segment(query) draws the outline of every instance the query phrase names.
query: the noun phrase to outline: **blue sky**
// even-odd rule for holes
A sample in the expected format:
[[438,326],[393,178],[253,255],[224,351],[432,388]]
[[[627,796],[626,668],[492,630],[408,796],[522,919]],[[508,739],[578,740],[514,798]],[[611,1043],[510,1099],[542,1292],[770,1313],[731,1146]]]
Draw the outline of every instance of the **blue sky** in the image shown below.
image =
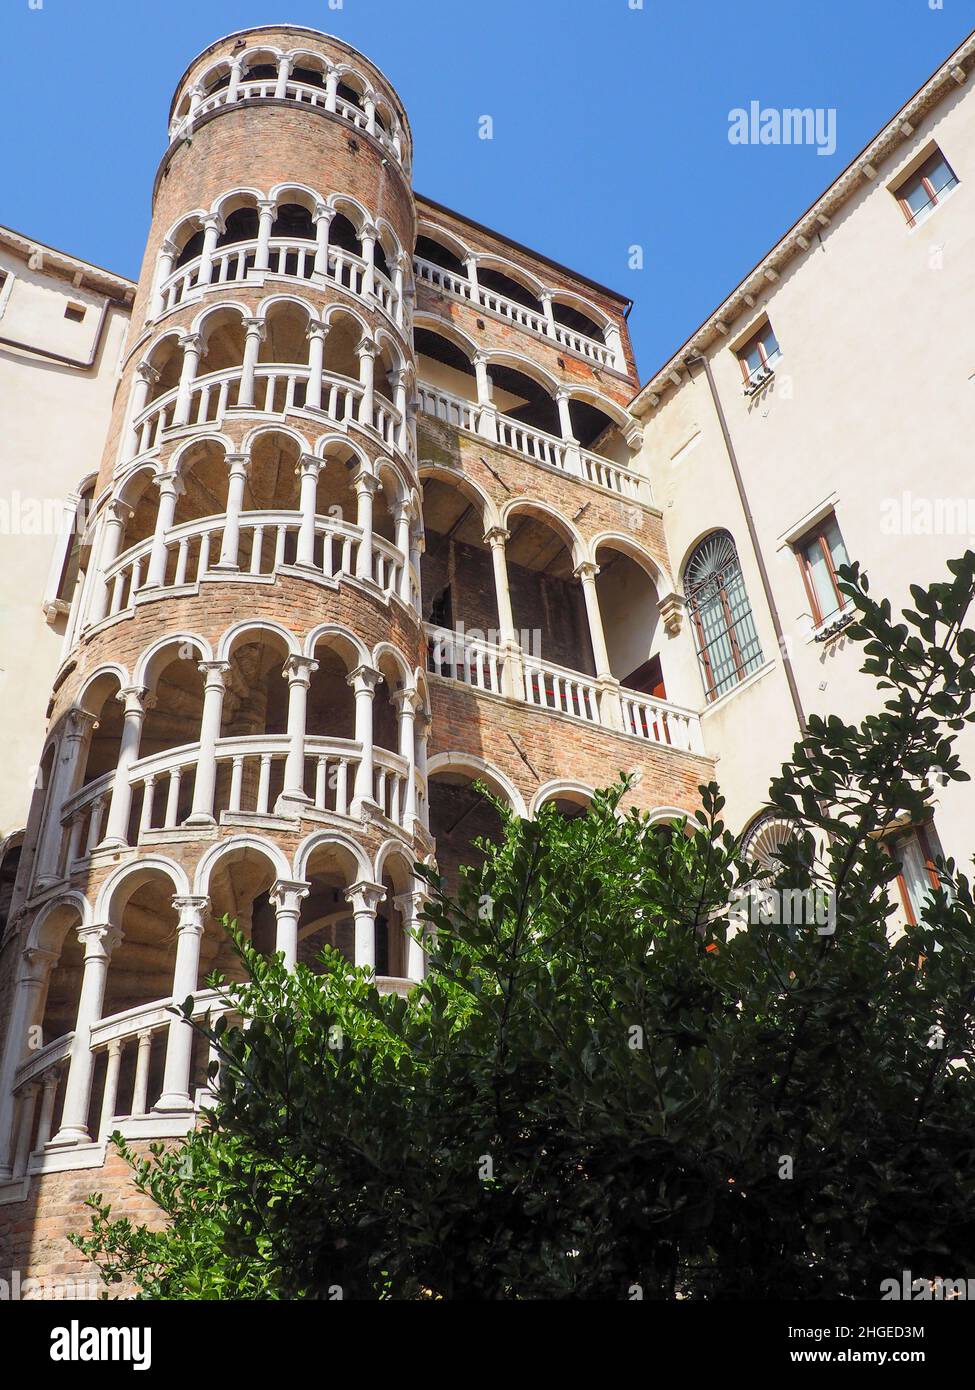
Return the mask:
[[[165,145],[165,120],[174,84],[193,55],[228,31],[282,19],[324,29],[358,46],[386,71],[406,104],[416,139],[417,190],[622,291],[636,301],[631,323],[642,380],[664,361],[975,25],[975,0],[866,0],[776,0],[752,6],[732,0],[554,0],[340,0],[201,0],[46,0],[2,1],[0,46],[7,55],[0,95],[3,138],[0,222],[126,275],[137,275],[147,230],[152,177]],[[822,157],[814,147],[730,145],[728,112],[754,101],[765,107],[836,108],[836,154]],[[494,140],[478,139],[478,120],[485,114],[494,119]],[[644,247],[643,271],[629,269],[628,248]]]

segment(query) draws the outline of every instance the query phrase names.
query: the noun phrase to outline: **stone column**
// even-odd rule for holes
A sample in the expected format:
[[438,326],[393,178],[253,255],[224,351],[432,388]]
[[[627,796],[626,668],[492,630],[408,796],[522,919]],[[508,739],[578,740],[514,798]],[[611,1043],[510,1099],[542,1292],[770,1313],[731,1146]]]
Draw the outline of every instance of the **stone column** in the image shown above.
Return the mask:
[[374,409],[375,402],[374,397],[375,362],[377,354],[376,344],[370,340],[363,340],[356,349],[356,355],[359,361],[360,381],[362,388],[358,417],[359,423],[371,428],[375,428]]
[[148,405],[151,388],[159,379],[159,372],[147,362],[140,362],[137,367],[131,402],[124,454],[125,462],[137,457],[140,450],[140,430],[137,424],[138,418]]
[[539,297],[543,310],[543,314],[547,324],[549,335],[554,338],[556,336],[555,329],[556,324],[553,307],[553,297],[552,292],[543,290]]
[[297,961],[298,927],[302,903],[310,893],[311,884],[280,880],[272,887],[269,897],[276,914],[277,928],[275,951],[283,956],[286,969],[294,971]]
[[129,687],[119,691],[117,697],[124,705],[124,720],[108,818],[102,848],[122,848],[128,846],[128,829],[132,798],[132,790],[129,779],[131,767],[138,759],[143,724],[150,705],[147,689],[143,687]]
[[288,659],[282,673],[289,683],[288,732],[289,747],[284,774],[284,785],[275,809],[277,813],[290,810],[297,811],[300,806],[310,804],[312,799],[306,794],[304,786],[307,697],[312,675],[318,670],[318,663],[313,658],[292,655]]
[[259,228],[254,267],[255,271],[267,271],[269,267],[270,243],[274,222],[276,218],[277,206],[274,200],[261,199],[256,202],[259,213]]
[[498,616],[500,626],[499,643],[503,653],[502,693],[511,698],[524,700],[524,658],[514,620],[507,571],[505,546],[511,534],[503,527],[495,527],[485,534],[485,543],[491,546]]
[[392,702],[397,711],[399,744],[399,752],[407,764],[407,779],[403,811],[403,826],[407,833],[413,833],[417,810],[415,728],[417,711],[421,702],[417,689],[408,689],[392,695]]
[[50,784],[46,799],[36,858],[35,890],[41,890],[49,887],[66,875],[70,865],[66,865],[62,874],[59,860],[63,837],[61,819],[64,805],[76,788],[83,754],[96,721],[95,717],[80,709],[73,709],[68,714],[53,765]]
[[251,460],[248,454],[229,454],[224,457],[229,471],[224,531],[219,561],[210,568],[219,570],[239,571],[240,518],[243,507],[246,482]]
[[277,83],[274,94],[277,99],[286,99],[286,89],[291,73],[291,67],[292,59],[290,55],[283,55],[279,60]]
[[394,905],[402,916],[406,938],[406,978],[417,983],[421,982],[425,975],[425,951],[423,943],[424,926],[421,915],[428,898],[425,891],[415,889],[394,898]]
[[354,938],[354,963],[357,968],[365,967],[374,973],[376,964],[375,943],[376,908],[386,895],[382,885],[361,881],[350,887],[346,895],[346,900],[353,909],[355,927]]
[[582,583],[594,660],[600,691],[599,699],[601,722],[607,727],[622,731],[624,724],[619,682],[612,675],[604,631],[596,584],[599,567],[591,562],[584,562],[573,572]]
[[146,322],[150,322],[160,317],[165,309],[165,297],[162,289],[173,271],[179,248],[171,240],[165,240],[160,249],[157,265],[155,282]]
[[432,717],[420,707],[415,718],[416,742],[416,764],[418,776],[423,790],[423,799],[420,819],[424,828],[429,831],[428,751],[429,738],[432,726]]
[[184,335],[179,341],[183,352],[183,358],[172,423],[174,427],[181,427],[188,424],[191,409],[192,387],[197,375],[202,348],[202,339],[199,333]]
[[240,388],[238,398],[238,406],[245,408],[254,408],[255,376],[259,357],[260,347],[266,336],[266,321],[262,318],[245,318],[245,339]]
[[559,414],[561,436],[565,446],[564,453],[566,465],[569,471],[581,476],[582,472],[582,466],[579,442],[575,436],[571,416],[570,403],[571,397],[568,391],[560,389],[555,396]]
[[365,223],[360,234],[363,260],[365,261],[365,271],[363,279],[361,292],[364,299],[373,296],[375,285],[375,247],[378,236],[378,229],[370,223]]
[[361,750],[360,761],[356,772],[351,812],[354,817],[361,816],[365,804],[374,804],[373,705],[377,686],[382,678],[380,672],[366,666],[361,666],[349,675],[347,679],[355,694],[355,739]]
[[300,480],[300,500],[301,522],[297,544],[296,565],[315,569],[315,546],[317,503],[317,491],[320,474],[325,462],[316,456],[304,454],[300,458],[296,471]]
[[322,376],[324,365],[325,340],[329,332],[329,325],[316,320],[310,320],[306,336],[309,343],[309,377],[305,403],[307,408],[317,410],[322,409]]
[[[179,1008],[189,996],[195,994],[199,986],[200,954],[205,915],[209,907],[209,899],[205,897],[177,897],[173,898],[173,906],[179,914],[172,995],[174,1007]],[[194,1031],[191,1022],[177,1016],[170,1022],[167,1041],[162,1095],[154,1107],[155,1111],[191,1111],[194,1105],[189,1092]]]
[[325,110],[334,113],[337,108],[337,90],[340,82],[340,78],[337,70],[332,69],[327,73],[326,84],[326,93]]
[[214,823],[213,807],[216,781],[216,747],[220,737],[226,673],[230,670],[230,662],[201,662],[198,667],[205,680],[199,752],[195,775],[193,801],[187,825],[210,825]]
[[164,582],[166,570],[166,538],[173,526],[178,499],[184,490],[182,480],[177,471],[167,471],[156,476],[154,481],[160,493],[153,540],[144,588],[161,586]]
[[337,210],[325,204],[320,203],[316,205],[313,221],[316,229],[316,254],[314,268],[314,274],[328,278],[329,271],[330,227],[337,214]]
[[370,93],[363,96],[363,105],[366,118],[366,129],[369,134],[376,136],[377,132],[376,119],[376,104],[374,95]]
[[361,579],[373,580],[373,524],[374,498],[380,487],[379,480],[371,474],[359,471],[354,483],[357,500],[357,525],[361,533],[356,566],[356,576]]
[[5,1032],[2,1067],[0,1071],[0,1181],[10,1179],[13,1160],[12,1144],[15,1101],[13,1090],[16,1072],[24,1060],[32,1041],[31,1031],[39,1019],[49,972],[57,962],[57,953],[28,946],[22,953],[20,972],[12,998],[10,1015]]
[[126,522],[132,513],[132,508],[126,503],[115,497],[107,504],[103,520],[98,560],[98,578],[95,586],[86,626],[93,626],[102,620],[109,612],[110,590],[107,572],[119,557],[122,547]]
[[479,407],[477,427],[480,434],[489,440],[496,442],[498,438],[498,412],[493,400],[492,383],[488,368],[488,359],[485,353],[477,352],[474,357],[474,364],[476,377]]
[[226,102],[229,104],[235,102],[238,98],[238,93],[242,75],[242,59],[238,56],[231,59],[230,81],[226,93]]
[[111,958],[123,938],[121,929],[110,924],[100,924],[79,928],[78,937],[84,947],[84,970],[67,1078],[60,1130],[49,1147],[61,1147],[87,1142],[90,1138],[87,1122],[95,1060],[90,1041],[91,1028],[102,1016],[107,974]]
[[218,239],[224,228],[222,220],[217,214],[210,213],[203,216],[201,220],[204,230],[204,239],[201,255],[201,261],[198,281],[198,285],[206,285],[211,283],[213,270],[213,259]]
[[412,604],[411,561],[411,534],[415,515],[413,502],[408,496],[399,500],[395,516],[396,530],[396,545],[402,557],[402,565],[399,594],[402,601],[408,605]]
[[397,427],[396,443],[401,452],[408,455],[410,451],[410,444],[408,410],[408,372],[406,368],[396,368],[389,374],[394,396],[394,405],[401,418]]
[[393,267],[394,273],[393,281],[395,294],[394,315],[396,322],[401,328],[405,326],[404,305],[404,297],[407,271],[409,266],[409,261],[406,255],[401,252],[396,257]]

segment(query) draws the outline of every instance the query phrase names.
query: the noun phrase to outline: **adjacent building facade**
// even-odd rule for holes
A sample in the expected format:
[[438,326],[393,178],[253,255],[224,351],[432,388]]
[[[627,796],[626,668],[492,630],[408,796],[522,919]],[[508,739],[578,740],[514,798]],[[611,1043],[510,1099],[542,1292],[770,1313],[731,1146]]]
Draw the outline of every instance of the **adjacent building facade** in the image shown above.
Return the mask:
[[[757,853],[782,830],[760,818],[767,782],[813,709],[859,715],[871,697],[844,642],[832,568],[849,552],[897,599],[908,581],[934,579],[957,538],[884,532],[880,504],[924,480],[924,493],[963,494],[968,289],[966,185],[975,177],[967,47],[642,391],[627,336],[627,299],[415,193],[409,118],[384,73],[338,39],[288,25],[230,35],[198,55],[177,84],[139,283],[134,286],[52,252],[48,273],[93,335],[69,353],[37,309],[35,351],[0,357],[0,382],[26,442],[5,461],[5,486],[32,497],[31,461],[43,447],[65,471],[45,474],[78,524],[0,568],[19,663],[22,636],[58,628],[57,650],[34,640],[12,713],[17,738],[33,745],[0,778],[9,854],[7,918],[0,947],[0,1266],[59,1277],[78,1269],[67,1242],[89,1190],[132,1199],[106,1138],[118,1128],[137,1146],[187,1133],[208,1101],[206,1050],[166,1005],[194,993],[201,1017],[221,1007],[205,978],[235,968],[220,922],[235,918],[258,948],[312,965],[326,943],[375,973],[383,990],[406,992],[424,973],[417,862],[435,862],[451,880],[498,823],[480,782],[523,816],[552,801],[570,815],[619,772],[635,774],[629,801],[669,824],[694,810],[701,781],[723,782],[734,828],[752,827]],[[934,827],[903,827],[906,918],[936,837],[959,857],[971,846],[969,804],[946,791]],[[39,346],[73,359],[55,381]],[[10,304],[34,284],[14,265]]]

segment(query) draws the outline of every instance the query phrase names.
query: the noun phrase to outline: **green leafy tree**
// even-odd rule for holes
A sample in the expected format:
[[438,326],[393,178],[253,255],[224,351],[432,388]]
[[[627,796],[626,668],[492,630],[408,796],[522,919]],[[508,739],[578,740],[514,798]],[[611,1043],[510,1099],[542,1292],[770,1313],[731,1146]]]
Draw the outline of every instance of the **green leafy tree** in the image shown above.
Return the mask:
[[[892,933],[894,863],[883,843],[891,828],[929,814],[932,778],[964,781],[953,740],[973,715],[975,632],[964,625],[975,591],[975,552],[952,564],[950,581],[912,592],[915,606],[897,624],[854,566],[843,572],[868,672],[884,694],[877,712],[856,726],[817,717],[770,792],[769,807],[794,829],[773,870],[758,874],[722,821],[723,799],[710,785],[685,833],[661,834],[639,812],[621,813],[625,783],[597,795],[588,812],[570,820],[547,808],[533,824],[506,814],[503,835],[452,896],[431,872],[429,976],[409,997],[383,996],[337,955],[325,953],[323,973],[285,970],[235,937],[251,981],[224,987],[245,1028],[219,1025],[219,1103],[187,1144],[136,1164],[135,1179],[169,1218],[162,1232],[133,1226],[94,1197],[91,1232],[76,1241],[111,1281],[133,1284],[148,1298],[470,1299],[877,1298],[884,1277],[965,1275],[975,1248],[975,1091],[972,1087],[975,913],[970,880],[949,861],[916,929]],[[780,926],[766,907],[803,901],[812,924]],[[729,906],[754,904],[744,925]]]

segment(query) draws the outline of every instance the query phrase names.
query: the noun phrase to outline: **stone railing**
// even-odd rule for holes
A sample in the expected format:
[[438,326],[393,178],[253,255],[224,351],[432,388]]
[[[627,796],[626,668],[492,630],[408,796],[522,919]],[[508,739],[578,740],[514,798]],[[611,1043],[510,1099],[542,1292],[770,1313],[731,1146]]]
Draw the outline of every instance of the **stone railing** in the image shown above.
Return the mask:
[[[212,255],[210,280],[204,284],[199,283],[203,257],[196,257],[175,270],[162,284],[160,294],[164,313],[211,289],[244,282],[267,274],[287,276],[307,281],[315,277],[317,246],[315,241],[292,238],[272,238],[269,247],[269,263],[266,271],[257,271],[255,265],[258,243],[253,239],[219,247]],[[339,247],[328,247],[327,272],[319,278],[329,281],[361,299],[367,264],[362,257]],[[383,311],[398,325],[403,326],[402,303],[388,277],[377,266],[374,270],[374,295]]]
[[535,310],[486,287],[472,284],[468,278],[419,257],[414,257],[414,271],[417,281],[471,303],[535,334],[553,341],[558,345],[601,366],[622,371],[625,365],[617,359],[617,354],[605,343],[569,328],[540,310]]
[[504,655],[498,647],[486,641],[427,624],[427,669],[432,673],[466,684],[475,688],[496,693],[501,693],[504,668]]
[[[405,167],[403,141],[398,134],[391,135],[377,121],[370,130],[370,121],[365,111],[337,94],[331,97],[325,88],[288,79],[284,88],[284,98],[322,111],[338,114],[359,130],[372,134]],[[233,104],[229,99],[229,88],[225,87],[202,100],[192,116],[186,116],[174,122],[170,129],[170,141],[175,140],[192,131],[193,125],[200,117]],[[276,98],[279,79],[271,77],[266,79],[242,81],[237,88],[235,102]]]
[[243,367],[237,366],[199,376],[191,383],[185,419],[176,421],[179,387],[168,390],[152,401],[137,415],[133,426],[136,438],[136,457],[157,448],[166,430],[220,424],[227,410],[234,408],[281,417],[296,409],[321,414],[340,424],[356,421],[375,430],[389,448],[404,444],[401,416],[394,406],[377,393],[370,420],[361,421],[363,388],[360,382],[323,370],[321,381],[321,407],[306,405],[311,371],[307,365],[260,364],[255,368],[252,400],[241,400]]
[[[200,584],[206,578],[271,578],[283,568],[294,569],[301,522],[300,513],[282,512],[248,512],[240,515],[237,551],[231,556],[223,554],[226,517],[218,516],[191,521],[172,528],[165,536],[166,560],[162,584],[148,588],[145,583],[153,542],[152,537],[128,549],[106,571],[109,619],[133,611],[140,595],[149,598],[162,590]],[[314,565],[300,570],[329,579],[354,578],[359,572],[359,555],[363,542],[360,527],[337,518],[315,517]],[[385,594],[402,593],[404,557],[393,544],[374,534],[368,575]]]
[[524,658],[525,688],[525,701],[538,708],[557,711],[596,724],[600,723],[600,689],[595,679],[537,659],[526,654]]

